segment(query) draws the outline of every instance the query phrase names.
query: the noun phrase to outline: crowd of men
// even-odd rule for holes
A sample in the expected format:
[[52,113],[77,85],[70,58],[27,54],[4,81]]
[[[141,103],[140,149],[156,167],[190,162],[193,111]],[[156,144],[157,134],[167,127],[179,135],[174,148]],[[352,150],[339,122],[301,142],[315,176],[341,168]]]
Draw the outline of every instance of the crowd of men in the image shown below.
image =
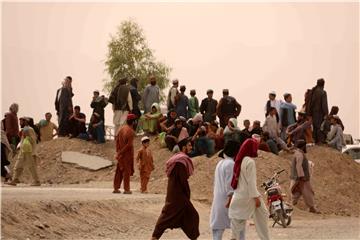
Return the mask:
[[[39,187],[40,183],[36,169],[36,146],[39,141],[50,141],[54,136],[76,138],[102,143],[105,143],[105,107],[111,102],[113,113],[113,123],[115,127],[116,155],[118,162],[114,179],[114,193],[120,193],[121,182],[124,182],[124,193],[130,194],[130,177],[134,172],[134,150],[133,143],[135,135],[158,135],[161,144],[176,154],[166,162],[167,175],[169,179],[166,203],[153,233],[153,239],[158,239],[167,228],[181,227],[190,239],[196,239],[199,235],[198,227],[199,217],[190,200],[190,190],[187,180],[193,173],[192,157],[202,155],[212,156],[216,152],[223,150],[215,175],[215,183],[214,196],[212,211],[217,211],[221,214],[212,212],[212,226],[214,239],[221,239],[223,231],[231,226],[234,239],[245,239],[245,221],[253,216],[260,238],[268,240],[268,235],[264,211],[266,210],[254,183],[256,179],[254,159],[258,149],[278,154],[280,150],[289,151],[293,148],[297,149],[294,154],[291,172],[293,200],[295,205],[302,194],[311,212],[317,213],[314,204],[306,152],[306,145],[319,144],[326,144],[338,150],[344,146],[343,125],[338,115],[339,107],[333,106],[329,114],[324,78],[317,80],[316,86],[306,91],[303,105],[298,112],[290,93],[285,93],[282,100],[277,99],[276,92],[272,91],[265,105],[265,120],[263,124],[258,120],[243,120],[244,128],[240,128],[237,119],[241,112],[242,106],[225,88],[222,92],[224,96],[218,101],[213,98],[213,89],[207,90],[207,97],[200,102],[197,98],[195,89],[190,91],[190,98],[186,94],[186,86],[180,86],[177,79],[173,81],[167,96],[167,114],[163,115],[160,109],[160,89],[154,76],[149,77],[149,83],[140,95],[137,87],[138,79],[132,78],[129,85],[127,77],[120,79],[108,98],[95,91],[90,105],[93,111],[87,128],[86,115],[81,112],[80,106],[73,106],[72,78],[68,75],[56,93],[55,108],[59,126],[51,122],[52,114],[47,112],[44,119],[35,124],[32,118],[16,116],[20,107],[15,103],[11,105],[1,124],[2,175],[10,185],[17,185],[24,168],[28,167],[33,177],[33,185]],[[142,173],[141,192],[146,193],[148,180],[153,169],[152,156],[149,150],[149,137],[142,138],[143,148],[139,150],[137,160]],[[19,146],[20,150],[15,164],[13,177],[9,175],[7,156]],[[255,199],[254,206],[248,203]],[[139,110],[142,104],[144,111]]]

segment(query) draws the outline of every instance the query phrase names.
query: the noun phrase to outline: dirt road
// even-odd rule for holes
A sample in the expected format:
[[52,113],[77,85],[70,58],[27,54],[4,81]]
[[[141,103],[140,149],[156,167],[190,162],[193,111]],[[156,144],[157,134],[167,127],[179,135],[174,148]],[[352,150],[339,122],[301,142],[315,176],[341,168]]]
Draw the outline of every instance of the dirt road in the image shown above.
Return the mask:
[[[2,186],[2,238],[7,239],[106,239],[149,239],[156,221],[164,202],[164,195],[158,194],[140,194],[136,189],[132,195],[116,194],[111,194],[111,183],[96,183],[96,186],[90,183],[83,185],[65,185],[36,187],[20,186],[16,187]],[[295,211],[293,223],[286,230],[278,226],[270,229],[271,239],[360,239],[360,218],[309,215],[300,211]],[[209,220],[210,206],[199,202],[193,202],[200,215],[200,227],[201,235],[199,239],[211,239],[211,234],[208,224]],[[179,230],[169,230],[164,234],[163,239],[186,239],[185,235]],[[247,239],[257,239],[254,226],[247,226]],[[224,239],[229,239],[229,231],[226,231]],[[132,187],[138,187],[133,184]]]

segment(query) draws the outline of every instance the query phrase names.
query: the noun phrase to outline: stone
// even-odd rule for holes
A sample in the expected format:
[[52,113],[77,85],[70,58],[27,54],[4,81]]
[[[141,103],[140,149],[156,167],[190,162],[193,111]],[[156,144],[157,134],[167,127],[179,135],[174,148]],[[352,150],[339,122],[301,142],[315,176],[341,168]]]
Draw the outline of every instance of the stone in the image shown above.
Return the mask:
[[63,151],[61,155],[61,158],[62,162],[67,163],[77,164],[80,167],[87,169],[96,171],[97,170],[101,169],[106,168],[113,165],[113,162],[105,159],[101,157],[77,152],[69,151]]

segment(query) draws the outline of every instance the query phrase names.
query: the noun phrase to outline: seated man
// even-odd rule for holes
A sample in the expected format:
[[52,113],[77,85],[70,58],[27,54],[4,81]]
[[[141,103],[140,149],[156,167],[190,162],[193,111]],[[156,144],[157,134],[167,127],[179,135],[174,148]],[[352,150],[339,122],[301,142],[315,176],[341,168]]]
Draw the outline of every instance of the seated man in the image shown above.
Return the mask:
[[89,140],[94,140],[98,143],[105,143],[105,133],[103,121],[101,118],[100,114],[94,112],[94,114],[92,115],[88,129],[88,133]]
[[291,125],[286,129],[286,133],[288,137],[288,144],[294,144],[296,141],[301,140],[306,140],[306,130],[310,128],[311,128],[311,121],[307,119],[306,114],[307,113],[302,112],[298,112],[298,115],[297,122]]
[[74,108],[74,112],[70,117],[69,119],[70,137],[71,138],[77,137],[80,133],[86,133],[86,127],[85,122],[86,124],[86,118],[85,114],[81,113],[80,110],[80,106],[75,106]]
[[207,157],[211,157],[214,154],[215,150],[215,144],[214,140],[210,139],[207,135],[206,128],[203,126],[199,128],[195,134],[192,138],[191,140],[194,142],[194,150],[188,155],[191,157],[200,156],[206,154]]
[[174,148],[177,144],[179,142],[185,138],[188,138],[189,136],[186,128],[183,127],[182,122],[180,119],[176,119],[175,122],[175,126],[171,127],[171,128],[165,138],[165,141],[166,145],[170,151],[173,151]]

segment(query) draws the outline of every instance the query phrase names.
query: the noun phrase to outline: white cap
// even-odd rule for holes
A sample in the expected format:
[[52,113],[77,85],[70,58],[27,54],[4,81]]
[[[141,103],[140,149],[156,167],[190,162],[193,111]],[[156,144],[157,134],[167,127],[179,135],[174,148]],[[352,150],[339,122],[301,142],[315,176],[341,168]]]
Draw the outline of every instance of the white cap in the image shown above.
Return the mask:
[[276,95],[276,92],[274,91],[272,91],[268,94]]
[[145,136],[141,138],[141,142],[143,142],[147,140],[150,140],[150,138],[146,136]]

